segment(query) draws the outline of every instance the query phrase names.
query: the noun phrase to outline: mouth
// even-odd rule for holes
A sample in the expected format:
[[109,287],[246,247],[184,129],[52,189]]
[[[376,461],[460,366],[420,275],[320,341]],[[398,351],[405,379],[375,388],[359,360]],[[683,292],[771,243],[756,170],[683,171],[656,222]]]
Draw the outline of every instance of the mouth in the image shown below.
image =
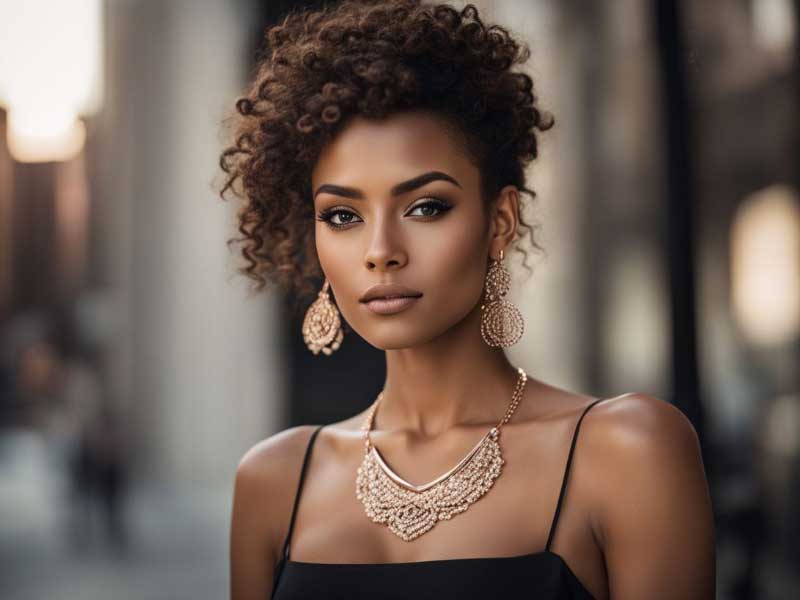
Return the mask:
[[364,304],[374,313],[385,315],[398,313],[413,305],[421,296],[393,296],[391,297],[378,297],[365,301]]
[[413,305],[423,295],[419,291],[397,284],[377,284],[367,289],[359,300],[369,308],[373,313],[385,315],[398,313]]

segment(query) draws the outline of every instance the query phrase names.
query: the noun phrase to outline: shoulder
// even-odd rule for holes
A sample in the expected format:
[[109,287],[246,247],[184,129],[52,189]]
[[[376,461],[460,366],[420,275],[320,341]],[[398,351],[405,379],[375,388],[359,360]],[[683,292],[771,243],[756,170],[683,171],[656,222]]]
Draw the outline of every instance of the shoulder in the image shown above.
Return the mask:
[[283,542],[287,534],[304,453],[315,426],[305,425],[286,429],[256,443],[247,450],[240,460],[236,470],[230,521],[230,539],[229,543],[230,563],[231,597],[266,597],[274,578],[266,566],[277,564]]
[[[237,478],[273,486],[289,480],[297,482],[305,453],[312,435],[321,425],[309,425],[296,426],[280,431],[256,443],[248,449],[240,459],[236,472]],[[360,426],[367,409],[360,413],[342,421],[325,424],[324,431],[320,432],[314,444],[314,455],[339,452],[341,447],[361,438]]]
[[[664,590],[658,598],[712,598],[715,585],[715,532],[713,508],[697,432],[687,417],[674,405],[647,394],[629,393],[600,403],[590,411],[597,410],[587,427],[587,447],[584,456],[587,467],[583,472],[588,484],[584,489],[590,499],[592,528],[603,552],[611,588],[618,597],[653,597],[654,590]],[[630,569],[631,564],[640,565],[637,569]]]
[[693,531],[697,537],[695,544],[710,555],[713,535],[711,502],[697,432],[683,412],[672,404],[648,394],[628,393],[599,403],[586,414],[580,433],[585,468],[581,472],[593,511],[595,531],[607,552],[616,553],[642,551],[654,538],[663,542],[662,553],[678,552],[684,541],[681,535]]
[[[310,438],[317,426],[313,425],[302,425],[289,428],[274,434],[256,443],[245,452],[239,462],[235,472],[234,495],[234,509],[236,513],[247,520],[250,527],[262,530],[265,534],[276,538],[280,536],[291,513],[291,509],[299,480],[304,455]],[[266,505],[273,510],[263,510]]]
[[[677,493],[681,490],[668,487],[682,474],[691,473],[704,476],[699,438],[693,425],[681,410],[672,404],[649,394],[627,393],[598,403],[587,413],[581,426],[579,442],[584,448],[582,459],[593,468],[592,487],[600,493],[617,490],[620,484],[626,489],[633,489],[633,483],[653,477],[657,486],[668,486],[664,493]],[[607,492],[600,500],[612,503],[617,495]]]
[[312,434],[318,426],[314,425],[300,425],[280,431],[256,443],[245,452],[239,462],[236,473],[248,478],[255,479],[267,477],[288,467],[299,459],[301,460]]
[[601,401],[587,413],[585,421],[591,421],[583,425],[581,435],[591,438],[593,444],[600,444],[611,452],[638,451],[655,452],[668,449],[672,452],[683,450],[690,453],[699,449],[699,441],[695,428],[683,412],[671,403],[651,395],[642,393],[629,393]]

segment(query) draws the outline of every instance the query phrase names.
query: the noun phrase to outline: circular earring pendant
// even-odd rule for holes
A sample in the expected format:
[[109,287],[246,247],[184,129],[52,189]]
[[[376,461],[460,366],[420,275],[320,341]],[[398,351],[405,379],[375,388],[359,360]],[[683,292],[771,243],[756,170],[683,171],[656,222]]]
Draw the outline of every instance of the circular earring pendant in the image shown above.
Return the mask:
[[302,326],[302,332],[306,345],[316,356],[321,351],[326,355],[330,355],[339,348],[343,339],[343,333],[339,311],[330,299],[328,292],[329,283],[326,279],[322,289],[318,294],[318,298],[311,304],[306,313]]
[[499,260],[493,261],[486,278],[486,294],[487,302],[481,305],[482,312],[481,321],[481,333],[484,340],[490,347],[507,347],[516,344],[524,333],[524,321],[522,315],[516,306],[504,298],[510,288],[510,274],[502,264],[503,252],[501,248]]
[[481,321],[481,333],[485,342],[491,347],[508,347],[517,343],[524,333],[524,323],[522,315],[515,305],[506,300],[500,299],[486,306]]

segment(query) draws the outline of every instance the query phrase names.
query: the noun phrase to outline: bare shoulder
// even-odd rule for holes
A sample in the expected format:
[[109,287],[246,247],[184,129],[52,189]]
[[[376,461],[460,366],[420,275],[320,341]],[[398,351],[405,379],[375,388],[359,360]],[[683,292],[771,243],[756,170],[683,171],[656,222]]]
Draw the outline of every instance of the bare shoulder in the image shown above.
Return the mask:
[[237,599],[266,598],[272,586],[274,575],[267,565],[276,565],[279,559],[281,546],[288,531],[290,517],[301,469],[304,453],[315,426],[304,425],[286,429],[256,443],[244,453],[236,469],[230,525],[230,597]]
[[240,460],[236,470],[234,492],[234,509],[237,517],[247,522],[249,531],[260,531],[274,545],[280,539],[287,528],[293,501],[300,475],[304,455],[311,435],[317,426],[311,425],[301,425],[282,430],[256,443],[247,450]]
[[[670,403],[648,394],[629,393],[600,402],[587,413],[580,430],[583,489],[592,508],[592,526],[605,556],[611,588],[618,592],[619,597],[640,597],[645,590],[670,589],[680,598],[708,597],[714,581],[714,535],[712,506],[697,432],[683,412]],[[642,560],[651,566],[633,574],[625,567]]]
[[249,478],[268,478],[284,471],[302,458],[311,435],[317,426],[313,425],[301,425],[289,428],[276,433],[256,443],[247,450],[241,458],[237,468],[237,473]]
[[[683,473],[700,473],[705,478],[699,439],[694,426],[681,410],[669,402],[648,394],[638,393],[627,393],[598,403],[587,413],[581,426],[580,442],[584,448],[583,460],[591,463],[592,471],[603,473],[591,484],[600,493],[616,489],[612,484],[622,484],[626,481],[633,482],[649,473],[660,474],[662,481],[667,481],[666,475],[678,476]],[[602,500],[613,502],[615,498],[614,494],[606,494]]]
[[[237,468],[237,476],[272,489],[279,488],[286,483],[297,483],[305,452],[312,434],[319,425],[299,425],[280,431],[256,443],[244,453]],[[335,446],[339,436],[346,439],[359,437],[360,425],[366,409],[361,413],[340,421],[327,424],[315,443],[315,455],[319,453],[317,447]]]
[[591,417],[591,425],[587,424],[585,435],[593,437],[593,443],[599,443],[607,446],[612,450],[657,450],[662,446],[674,451],[681,449],[688,451],[699,449],[699,442],[695,428],[682,411],[672,404],[652,395],[641,393],[627,393],[622,395],[600,402],[586,415]]

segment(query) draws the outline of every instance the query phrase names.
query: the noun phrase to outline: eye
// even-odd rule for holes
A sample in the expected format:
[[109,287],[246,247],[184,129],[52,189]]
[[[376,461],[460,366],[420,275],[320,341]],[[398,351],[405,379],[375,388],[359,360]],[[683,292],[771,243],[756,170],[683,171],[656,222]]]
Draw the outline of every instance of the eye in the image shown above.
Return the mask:
[[333,229],[344,229],[350,224],[354,222],[352,219],[358,215],[350,211],[339,208],[330,208],[320,211],[317,220],[324,222]]
[[[420,203],[413,207],[409,213],[409,215],[415,211],[422,209],[425,214],[417,215],[419,216],[431,218],[436,217],[450,210],[453,207],[448,203],[438,198],[432,198],[427,201]],[[434,211],[431,215],[431,210]]]
[[[332,229],[346,229],[348,226],[361,220],[355,212],[342,208],[333,207],[322,210],[317,216],[317,220],[324,222]],[[420,217],[424,219],[433,219],[450,210],[453,207],[447,202],[438,198],[432,197],[425,202],[422,202],[414,206],[406,215]],[[416,211],[421,211],[422,214],[412,214]]]

